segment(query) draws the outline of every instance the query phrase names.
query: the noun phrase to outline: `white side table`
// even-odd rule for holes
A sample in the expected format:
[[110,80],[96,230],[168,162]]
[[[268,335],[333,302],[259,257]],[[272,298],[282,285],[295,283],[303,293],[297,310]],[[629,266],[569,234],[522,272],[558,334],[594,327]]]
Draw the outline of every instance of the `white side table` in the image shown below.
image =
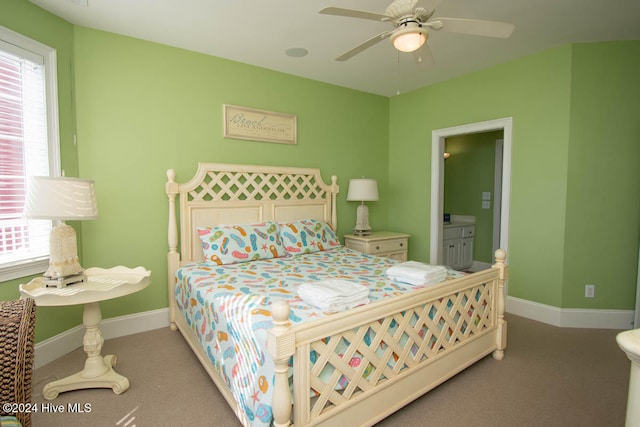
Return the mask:
[[99,302],[131,294],[141,290],[149,285],[151,272],[141,267],[133,269],[120,266],[109,269],[95,268],[86,269],[84,273],[87,277],[87,282],[70,285],[64,288],[45,287],[44,278],[37,278],[25,285],[20,285],[21,296],[33,298],[38,306],[65,306],[79,304],[84,304],[83,319],[85,330],[83,345],[87,358],[83,370],[68,377],[51,382],[44,387],[43,393],[44,399],[53,400],[62,392],[90,388],[112,388],[116,394],[121,394],[129,388],[129,380],[115,371],[116,355],[101,356],[101,351],[104,340],[99,326],[102,319]]
[[616,338],[619,347],[624,351],[631,362],[631,367],[626,419],[625,427],[636,427],[640,426],[640,339],[640,328],[619,333]]

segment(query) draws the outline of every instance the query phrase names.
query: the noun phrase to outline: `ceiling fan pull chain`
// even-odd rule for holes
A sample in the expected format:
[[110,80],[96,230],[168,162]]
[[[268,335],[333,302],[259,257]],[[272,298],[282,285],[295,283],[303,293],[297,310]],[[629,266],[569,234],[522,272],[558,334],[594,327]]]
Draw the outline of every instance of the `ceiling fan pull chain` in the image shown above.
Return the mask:
[[400,75],[401,70],[400,65],[400,53],[401,52],[397,51],[397,68],[396,72],[397,88],[396,95],[400,95],[400,80],[401,82]]

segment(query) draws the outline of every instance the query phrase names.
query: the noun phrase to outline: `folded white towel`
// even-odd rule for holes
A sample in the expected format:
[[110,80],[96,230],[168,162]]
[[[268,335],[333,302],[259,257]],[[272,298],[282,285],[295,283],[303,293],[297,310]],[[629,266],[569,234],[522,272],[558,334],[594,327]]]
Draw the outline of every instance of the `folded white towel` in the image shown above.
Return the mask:
[[369,303],[368,292],[368,288],[362,285],[344,280],[326,280],[301,284],[298,288],[297,293],[303,301],[327,312],[334,312],[341,311],[365,304]]
[[414,261],[407,261],[393,266],[387,269],[386,274],[391,279],[415,285],[422,285],[438,283],[444,281],[447,277],[447,269],[445,266],[431,265]]
[[446,274],[441,276],[435,277],[428,279],[417,279],[405,276],[397,276],[388,274],[387,276],[392,280],[412,285],[425,285],[436,284],[442,282],[446,280],[447,276]]

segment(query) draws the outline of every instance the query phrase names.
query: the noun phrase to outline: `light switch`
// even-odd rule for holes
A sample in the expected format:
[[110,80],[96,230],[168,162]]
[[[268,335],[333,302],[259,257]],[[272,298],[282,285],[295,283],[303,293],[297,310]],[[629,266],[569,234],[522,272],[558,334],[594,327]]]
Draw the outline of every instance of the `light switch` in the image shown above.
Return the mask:
[[483,200],[482,203],[482,208],[485,209],[490,209],[490,201],[486,200]]
[[482,195],[482,201],[491,200],[491,192],[483,192]]

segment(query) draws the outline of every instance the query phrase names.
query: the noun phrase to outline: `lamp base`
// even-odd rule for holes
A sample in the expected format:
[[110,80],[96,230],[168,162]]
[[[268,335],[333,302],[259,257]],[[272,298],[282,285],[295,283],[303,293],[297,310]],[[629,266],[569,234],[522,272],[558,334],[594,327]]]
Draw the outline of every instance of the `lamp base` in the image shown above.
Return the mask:
[[84,283],[86,280],[86,276],[83,274],[79,274],[77,275],[73,275],[64,277],[56,278],[52,278],[44,280],[46,287],[50,287],[63,288],[69,285],[80,283]]
[[368,207],[362,202],[357,209],[357,216],[356,225],[354,229],[354,234],[360,236],[368,235],[371,234],[371,228],[369,224],[369,218]]
[[61,221],[51,230],[50,243],[50,252],[49,267],[44,274],[46,287],[53,287],[62,288],[75,283],[82,283],[86,278],[83,273],[83,269],[79,262],[77,254],[77,246],[75,230]]

